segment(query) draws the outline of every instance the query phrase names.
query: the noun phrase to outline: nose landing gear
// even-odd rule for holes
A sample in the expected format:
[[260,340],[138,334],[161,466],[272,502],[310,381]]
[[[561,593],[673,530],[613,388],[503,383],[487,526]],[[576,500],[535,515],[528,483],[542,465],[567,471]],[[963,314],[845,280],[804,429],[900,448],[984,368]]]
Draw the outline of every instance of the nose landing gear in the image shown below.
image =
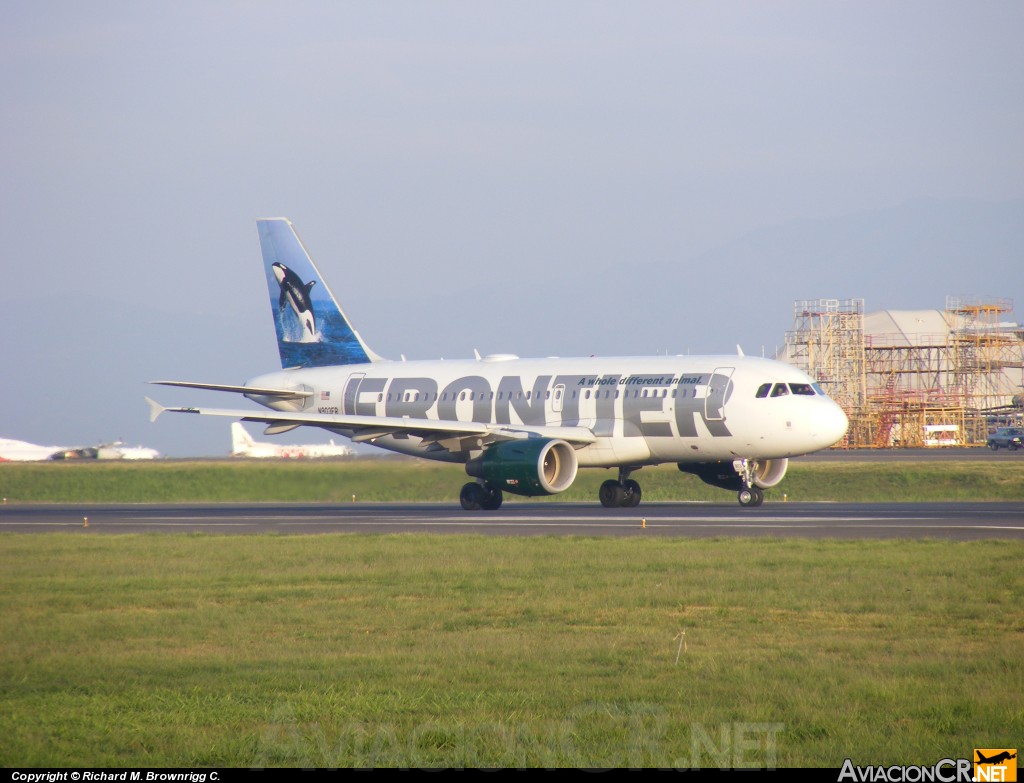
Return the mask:
[[740,475],[742,486],[738,493],[738,503],[744,507],[753,507],[760,506],[764,500],[764,491],[754,483],[754,473],[758,464],[753,460],[743,459],[734,461],[734,467]]

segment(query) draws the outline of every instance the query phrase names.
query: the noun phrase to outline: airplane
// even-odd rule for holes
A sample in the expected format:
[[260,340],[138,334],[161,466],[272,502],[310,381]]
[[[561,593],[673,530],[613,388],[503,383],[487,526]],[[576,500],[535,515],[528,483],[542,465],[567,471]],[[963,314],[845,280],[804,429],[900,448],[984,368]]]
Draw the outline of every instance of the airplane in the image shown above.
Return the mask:
[[[799,369],[776,360],[738,355],[520,359],[512,354],[475,355],[473,360],[387,361],[370,349],[348,320],[287,217],[258,219],[257,224],[282,368],[253,378],[242,385],[160,380],[153,384],[240,394],[270,410],[166,407],[147,397],[153,422],[165,411],[227,417],[266,424],[267,436],[307,425],[404,454],[463,465],[471,481],[461,488],[460,503],[467,511],[499,509],[505,492],[523,496],[555,495],[571,487],[580,468],[616,469],[618,476],[602,483],[598,499],[605,508],[638,506],[642,488],[630,475],[645,467],[669,462],[711,485],[735,492],[741,507],[761,506],[765,489],[778,485],[786,473],[789,458],[825,449],[837,443],[848,430],[847,416],[813,379]],[[310,326],[297,321],[304,309],[283,307],[283,265],[297,277],[289,291],[306,291],[318,338],[309,340]]]
[[977,763],[982,764],[992,764],[997,765],[1005,761],[1015,759],[1016,757],[1016,753],[1011,753],[1007,751],[1003,751],[990,758],[985,757],[980,751],[976,751],[978,758]]
[[13,439],[0,439],[0,461],[36,461],[50,459],[53,454],[66,450],[69,447],[57,446],[46,446]]
[[122,441],[86,447],[44,446],[11,439],[0,439],[0,461],[31,461],[77,459],[152,459],[160,456],[156,450],[143,447],[126,447]]
[[[117,441],[111,444],[108,444],[105,448],[110,454],[109,458],[129,460],[148,459],[157,459],[161,457],[160,452],[155,449],[141,446],[133,447],[126,446],[123,441]],[[102,450],[99,456],[104,459]]]
[[281,445],[265,442],[256,442],[238,421],[231,424],[232,440],[232,457],[265,458],[317,458],[343,456],[350,456],[354,454],[354,450],[348,446],[336,445],[332,439],[329,445]]

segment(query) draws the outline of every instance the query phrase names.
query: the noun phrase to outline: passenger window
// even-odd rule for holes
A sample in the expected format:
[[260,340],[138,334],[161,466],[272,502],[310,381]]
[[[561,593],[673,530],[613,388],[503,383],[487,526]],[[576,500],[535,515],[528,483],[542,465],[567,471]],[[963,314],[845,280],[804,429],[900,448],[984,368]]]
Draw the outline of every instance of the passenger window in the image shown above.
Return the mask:
[[786,384],[781,383],[775,384],[775,385],[771,395],[773,397],[778,397],[788,395],[789,391]]
[[772,384],[766,383],[761,385],[758,389],[756,394],[756,398],[767,398],[769,394]]
[[796,395],[814,396],[815,393],[810,384],[789,384],[791,392]]

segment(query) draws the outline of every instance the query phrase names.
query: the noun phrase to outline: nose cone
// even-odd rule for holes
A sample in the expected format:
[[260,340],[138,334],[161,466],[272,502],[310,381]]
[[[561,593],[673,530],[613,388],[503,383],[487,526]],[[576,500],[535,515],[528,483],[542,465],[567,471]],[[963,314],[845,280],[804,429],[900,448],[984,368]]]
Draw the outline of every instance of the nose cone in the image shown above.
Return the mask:
[[833,445],[842,439],[848,431],[849,421],[847,416],[840,406],[828,398],[816,417],[815,435],[819,440],[821,448],[826,448]]

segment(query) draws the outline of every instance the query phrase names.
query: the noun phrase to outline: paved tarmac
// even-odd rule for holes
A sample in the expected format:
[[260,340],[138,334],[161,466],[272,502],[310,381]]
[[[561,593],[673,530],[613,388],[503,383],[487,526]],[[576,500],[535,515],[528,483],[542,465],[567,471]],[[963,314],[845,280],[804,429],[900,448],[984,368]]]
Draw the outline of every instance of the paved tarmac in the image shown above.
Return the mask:
[[794,462],[815,462],[834,461],[857,462],[925,462],[948,461],[984,462],[1011,462],[1018,464],[1024,460],[1024,450],[1010,451],[1006,449],[999,449],[995,451],[985,447],[945,447],[941,448],[897,449],[830,449],[794,458]]
[[1024,502],[998,503],[907,503],[875,504],[766,502],[762,507],[744,509],[733,503],[646,503],[635,509],[604,509],[596,503],[545,502],[509,502],[496,512],[465,512],[455,504],[284,504],[278,503],[244,504],[11,505],[0,507],[0,532],[40,533],[77,531],[82,534],[173,533],[247,534],[400,533],[591,536],[665,536],[682,537],[763,536],[860,539],[939,538],[961,540],[996,539],[1024,540]]

